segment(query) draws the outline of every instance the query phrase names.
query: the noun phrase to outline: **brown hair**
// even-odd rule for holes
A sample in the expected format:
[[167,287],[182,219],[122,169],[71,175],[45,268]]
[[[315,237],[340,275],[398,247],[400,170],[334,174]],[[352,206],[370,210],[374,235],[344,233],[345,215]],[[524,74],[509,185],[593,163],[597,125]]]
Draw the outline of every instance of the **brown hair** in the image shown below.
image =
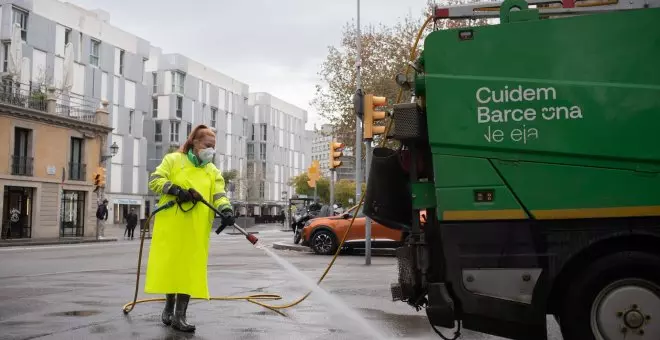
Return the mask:
[[184,143],[179,149],[178,151],[183,153],[187,153],[189,150],[193,148],[193,141],[198,138],[201,137],[203,133],[207,130],[211,133],[213,133],[208,126],[204,125],[205,124],[200,124],[193,129],[187,139]]

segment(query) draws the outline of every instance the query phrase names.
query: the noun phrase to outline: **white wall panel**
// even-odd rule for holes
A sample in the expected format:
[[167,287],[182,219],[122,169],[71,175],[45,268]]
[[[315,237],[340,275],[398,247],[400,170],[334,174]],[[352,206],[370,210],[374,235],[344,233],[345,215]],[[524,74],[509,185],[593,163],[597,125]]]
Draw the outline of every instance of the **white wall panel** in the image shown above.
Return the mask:
[[85,81],[85,66],[82,65],[77,63],[74,63],[73,85],[71,91],[76,94],[80,95],[84,95]]
[[139,192],[139,186],[138,188],[139,180],[139,167],[133,167],[132,180],[132,193],[134,194],[138,194]]
[[64,56],[65,38],[65,27],[61,25],[56,24],[55,39],[55,52],[56,56]]
[[121,170],[122,170],[121,164],[111,164],[111,175],[110,182],[111,186],[110,191],[115,192],[121,192],[122,182]]
[[[133,165],[135,166],[139,166],[140,164],[140,139],[134,139],[133,142]],[[137,182],[134,177],[134,183],[138,183]]]
[[107,100],[108,98],[108,74],[107,72],[103,72],[101,78],[101,99],[103,100]]
[[124,105],[125,107],[133,109],[135,108],[135,100],[136,100],[135,96],[136,90],[135,86],[136,86],[135,82],[127,80],[125,80],[125,84]]

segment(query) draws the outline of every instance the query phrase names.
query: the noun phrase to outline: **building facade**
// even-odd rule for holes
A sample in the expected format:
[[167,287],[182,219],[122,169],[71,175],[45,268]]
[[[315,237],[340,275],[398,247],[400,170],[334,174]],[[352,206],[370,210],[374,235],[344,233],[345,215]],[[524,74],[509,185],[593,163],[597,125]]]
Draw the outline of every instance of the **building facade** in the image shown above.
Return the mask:
[[314,133],[312,142],[311,161],[318,160],[323,178],[324,177],[330,178],[330,144],[333,140],[333,127],[329,124],[323,124],[320,129],[316,129]]
[[[109,201],[109,209],[115,223],[119,223],[130,206],[135,206],[142,215],[146,212],[143,197],[146,193],[146,141],[143,137],[143,122],[149,103],[143,76],[145,63],[149,56],[149,42],[109,25],[109,13],[100,10],[90,11],[71,4],[53,0],[30,1],[20,0],[1,1],[0,28],[0,39],[2,43],[3,72],[9,72],[13,59],[21,60],[20,82],[31,88],[47,85],[61,89],[63,94],[56,99],[59,105],[67,104],[73,107],[98,107],[101,100],[108,100],[113,132],[108,134],[109,145],[116,143],[119,147],[119,153],[107,167],[108,178],[105,196]],[[10,45],[14,23],[20,26],[23,43],[21,56],[12,55]],[[71,49],[72,62],[65,61],[68,43]],[[90,112],[78,112],[83,116]]]
[[[200,124],[204,124],[212,128],[216,133],[216,155],[213,163],[222,171],[235,170],[240,178],[246,169],[246,141],[250,128],[247,112],[249,89],[248,85],[179,54],[164,54],[160,48],[152,47],[149,60],[146,66],[146,75],[150,90],[150,113],[147,118],[145,135],[149,142],[148,153],[149,164],[148,171],[152,172],[160,163],[165,154],[183,144],[194,127]],[[227,185],[228,194],[233,201],[239,201],[245,198],[232,182]],[[156,198],[155,194],[151,193],[150,202],[154,203]]]
[[105,142],[110,131],[108,113],[104,110],[84,115],[75,114],[56,103],[55,91],[50,91],[47,99],[37,90],[17,90],[4,83],[0,90],[0,192],[4,193],[0,203],[1,219],[1,236],[2,240],[33,238],[88,237],[96,236],[96,221],[97,195],[94,191],[93,174],[102,164],[107,152]]
[[248,135],[247,146],[247,165],[244,183],[242,187],[246,191],[247,199],[250,205],[246,214],[277,214],[282,206],[295,190],[290,184],[291,178],[305,171],[309,166],[310,155],[306,155],[304,144],[307,140],[305,125],[308,119],[306,111],[267,93],[250,93],[249,103],[252,114],[250,118],[251,128]]

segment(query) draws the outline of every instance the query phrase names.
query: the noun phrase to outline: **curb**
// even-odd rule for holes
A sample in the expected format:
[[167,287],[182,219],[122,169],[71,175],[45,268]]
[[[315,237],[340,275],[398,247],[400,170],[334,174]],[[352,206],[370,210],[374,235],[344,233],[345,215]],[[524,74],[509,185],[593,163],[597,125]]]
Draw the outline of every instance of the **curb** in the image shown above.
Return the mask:
[[283,250],[290,250],[302,252],[312,252],[312,251],[309,247],[305,246],[288,243],[282,242],[274,242],[272,246],[274,249]]
[[105,239],[98,240],[94,239],[90,240],[65,240],[67,239],[47,241],[49,240],[41,241],[35,241],[23,242],[19,241],[13,242],[14,241],[6,242],[0,242],[0,248],[7,247],[23,247],[32,246],[55,245],[80,244],[85,243],[102,243],[115,242],[119,239],[113,238]]
[[[310,248],[306,246],[298,245],[286,242],[273,242],[273,249],[284,250],[289,250],[303,252],[307,252],[314,253]],[[379,256],[392,257],[396,256],[396,249],[386,248],[371,248],[371,256]],[[364,256],[364,249],[360,248],[352,250],[351,252],[346,252],[342,251],[342,255],[353,256]]]
[[[225,234],[229,235],[243,235],[242,233],[238,232],[229,232]],[[247,234],[259,234],[259,232],[252,232],[245,230],[249,233]]]

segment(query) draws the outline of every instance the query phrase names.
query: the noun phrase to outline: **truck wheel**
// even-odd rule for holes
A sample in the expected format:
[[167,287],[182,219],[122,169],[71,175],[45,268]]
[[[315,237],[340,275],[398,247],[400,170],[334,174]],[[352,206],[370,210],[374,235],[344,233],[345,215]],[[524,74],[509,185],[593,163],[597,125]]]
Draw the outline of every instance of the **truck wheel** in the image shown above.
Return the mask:
[[617,253],[603,257],[597,260],[570,283],[566,293],[562,299],[562,311],[559,318],[564,340],[603,340],[628,338],[641,339],[660,339],[660,256],[642,252],[632,251]]
[[337,249],[337,242],[334,234],[327,230],[320,230],[314,233],[310,239],[311,247],[316,254],[323,255],[331,255],[335,253]]

